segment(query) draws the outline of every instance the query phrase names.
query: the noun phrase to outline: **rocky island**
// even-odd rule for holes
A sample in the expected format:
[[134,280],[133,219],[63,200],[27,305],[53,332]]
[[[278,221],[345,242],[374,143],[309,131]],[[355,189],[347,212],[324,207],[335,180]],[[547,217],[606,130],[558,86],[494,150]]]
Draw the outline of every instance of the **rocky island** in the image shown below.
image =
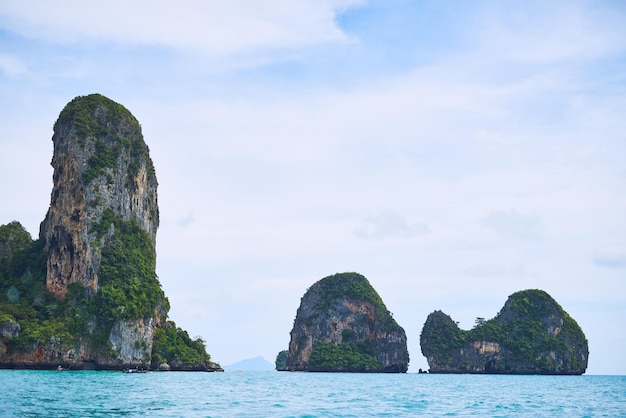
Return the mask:
[[543,374],[550,375],[579,375],[584,373],[587,367],[589,354],[587,340],[581,328],[550,295],[541,290],[524,290],[511,295],[499,313],[492,319],[477,318],[475,327],[469,331],[461,330],[449,316],[440,311],[435,311],[428,316],[421,333],[420,342],[422,353],[427,359],[431,373]]
[[203,339],[194,339],[168,319],[169,303],[161,287],[155,270],[156,262],[155,242],[159,219],[156,173],[138,122],[126,108],[101,95],[95,94],[76,98],[65,106],[54,126],[52,164],[54,171],[50,206],[36,240],[16,221],[0,226],[0,368],[44,368],[99,369],[150,368],[164,370],[221,370],[220,366],[210,361]]
[[321,280],[310,287],[303,297],[294,322],[288,352],[278,355],[276,365],[278,370],[299,371],[405,373],[408,368],[409,359],[405,331],[395,321],[378,294],[365,277],[356,273],[344,273],[332,275]]

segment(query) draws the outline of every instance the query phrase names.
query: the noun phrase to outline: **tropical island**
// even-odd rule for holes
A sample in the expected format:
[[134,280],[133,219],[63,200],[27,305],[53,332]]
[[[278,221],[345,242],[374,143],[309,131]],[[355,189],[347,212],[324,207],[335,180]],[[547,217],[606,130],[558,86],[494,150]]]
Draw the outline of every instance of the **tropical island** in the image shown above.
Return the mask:
[[504,306],[493,319],[477,318],[475,327],[470,330],[461,330],[450,316],[440,311],[435,311],[429,315],[423,327],[420,338],[421,349],[428,362],[430,373],[511,374],[581,375],[587,368],[589,352],[587,339],[579,325],[552,297],[542,290],[532,289],[517,292],[509,296]]
[[277,370],[300,371],[405,373],[408,368],[409,359],[405,331],[395,321],[378,294],[365,277],[357,273],[342,273],[323,278],[310,287],[302,298],[295,319],[288,350],[278,354],[276,362]]
[[222,370],[219,365],[212,362],[201,338],[193,339],[168,318],[169,304],[157,277],[155,243],[159,219],[156,173],[139,122],[126,108],[99,94],[77,97],[65,106],[54,125],[52,165],[54,169],[50,208],[40,228],[39,237],[34,239],[17,220],[0,226],[0,368],[67,369],[106,369],[151,368],[157,370]]

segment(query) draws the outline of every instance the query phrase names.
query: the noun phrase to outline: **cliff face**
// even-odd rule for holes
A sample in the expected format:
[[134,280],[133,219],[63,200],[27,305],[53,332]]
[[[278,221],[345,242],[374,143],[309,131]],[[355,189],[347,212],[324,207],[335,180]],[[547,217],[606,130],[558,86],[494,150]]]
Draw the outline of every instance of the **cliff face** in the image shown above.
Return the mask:
[[303,297],[292,329],[286,365],[288,371],[341,371],[364,372],[407,372],[409,359],[405,332],[394,320],[377,293],[371,286],[365,277],[355,273],[344,273],[327,277],[314,284]]
[[578,325],[551,296],[540,290],[527,290],[518,292],[510,296],[501,310],[495,318],[487,320],[478,317],[476,325],[472,330],[464,331],[447,315],[440,311],[435,311],[429,315],[423,327],[420,339],[421,349],[428,362],[431,373],[479,373],[502,374],[550,374],[579,375],[586,371],[588,360],[588,345],[584,333]]
[[[50,209],[42,224],[40,234],[45,241],[47,260],[46,288],[61,299],[66,296],[70,284],[77,283],[87,290],[89,296],[96,295],[100,287],[102,255],[111,246],[125,244],[115,228],[129,222],[149,236],[140,250],[150,252],[149,257],[154,259],[156,232],[158,226],[157,181],[153,166],[137,120],[122,106],[100,95],[92,95],[76,98],[63,109],[54,127],[52,165],[54,169]],[[137,312],[115,320],[110,329],[109,341],[113,356],[98,353],[97,362],[102,365],[148,364],[152,345],[153,330],[165,312],[162,306],[165,297],[162,293],[157,296],[160,311]],[[147,277],[136,277],[138,283],[156,278],[149,272]]]
[[157,182],[153,166],[137,120],[122,106],[100,95],[93,95],[75,98],[62,111],[55,125],[53,138],[54,148],[52,163],[54,170],[50,209],[41,227],[41,234],[45,239],[48,257],[46,284],[48,289],[57,296],[64,297],[70,283],[78,283],[95,293],[98,289],[98,274],[101,258],[101,249],[110,243],[111,233],[97,235],[95,228],[107,210],[125,221],[136,221],[140,228],[148,233],[154,247],[159,220],[157,200]]
[[0,227],[0,290],[6,290],[6,301],[0,291],[0,366],[44,368],[60,365],[75,368],[156,367],[175,370],[219,369],[219,365],[211,362],[201,339],[191,340],[185,331],[178,328],[170,320],[165,327],[169,305],[157,279],[155,242],[159,219],[155,171],[138,122],[127,109],[105,97],[96,94],[76,98],[64,108],[54,126],[53,183],[50,208],[40,228],[40,240],[32,241],[29,234],[17,222]]

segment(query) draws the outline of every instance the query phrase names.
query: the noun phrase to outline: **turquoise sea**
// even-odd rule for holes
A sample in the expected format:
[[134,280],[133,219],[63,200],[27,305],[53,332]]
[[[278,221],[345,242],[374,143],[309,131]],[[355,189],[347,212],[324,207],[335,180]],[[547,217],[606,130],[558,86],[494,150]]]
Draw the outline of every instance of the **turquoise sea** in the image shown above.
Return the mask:
[[457,416],[512,416],[545,417],[626,416],[626,376],[547,376],[380,374],[293,373],[283,372],[234,372],[216,373],[194,372],[152,372],[143,374],[97,371],[50,371],[0,370],[0,417],[105,417],[128,416],[165,417],[261,417],[265,416],[280,417]]

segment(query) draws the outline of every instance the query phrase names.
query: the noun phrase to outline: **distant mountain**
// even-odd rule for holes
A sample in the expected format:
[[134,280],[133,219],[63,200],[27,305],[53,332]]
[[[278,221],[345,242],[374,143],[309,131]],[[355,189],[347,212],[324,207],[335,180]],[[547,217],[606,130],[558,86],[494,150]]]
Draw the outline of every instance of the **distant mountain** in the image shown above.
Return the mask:
[[275,365],[266,360],[261,356],[259,356],[254,358],[242,360],[238,362],[234,363],[230,365],[224,366],[224,370],[229,371],[237,370],[254,371],[271,371],[275,369]]

